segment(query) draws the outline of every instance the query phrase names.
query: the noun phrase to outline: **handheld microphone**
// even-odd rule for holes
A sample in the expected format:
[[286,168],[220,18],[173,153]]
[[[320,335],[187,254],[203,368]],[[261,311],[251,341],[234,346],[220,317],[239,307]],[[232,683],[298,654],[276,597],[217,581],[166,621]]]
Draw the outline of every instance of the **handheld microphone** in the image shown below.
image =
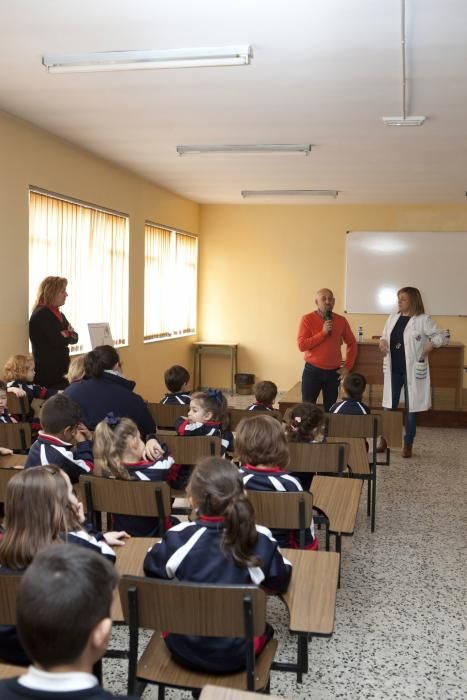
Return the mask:
[[[331,321],[332,319],[332,313],[331,309],[326,309],[324,317],[325,319],[325,321]],[[332,330],[329,334],[330,335],[332,334]]]

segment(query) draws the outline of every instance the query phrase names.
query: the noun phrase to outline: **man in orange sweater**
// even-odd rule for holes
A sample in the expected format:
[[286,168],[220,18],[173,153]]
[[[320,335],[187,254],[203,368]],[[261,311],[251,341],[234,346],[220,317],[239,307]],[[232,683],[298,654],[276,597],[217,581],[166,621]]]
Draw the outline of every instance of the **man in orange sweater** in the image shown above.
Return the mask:
[[[315,301],[317,310],[302,317],[298,333],[298,346],[300,351],[304,352],[305,365],[302,378],[302,400],[315,403],[321,390],[323,395],[324,408],[327,412],[337,399],[340,376],[344,375],[352,369],[357,353],[357,343],[354,335],[347,321],[343,316],[332,313],[335,302],[334,294],[331,290],[324,288],[317,292]],[[345,364],[342,366],[341,344],[346,343],[347,351]]]

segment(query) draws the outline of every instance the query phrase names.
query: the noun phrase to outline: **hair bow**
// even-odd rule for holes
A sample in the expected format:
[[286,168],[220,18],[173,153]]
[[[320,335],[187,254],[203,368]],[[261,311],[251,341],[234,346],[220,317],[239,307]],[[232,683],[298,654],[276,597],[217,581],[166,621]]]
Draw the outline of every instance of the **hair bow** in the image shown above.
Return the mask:
[[108,425],[112,428],[113,428],[119,424],[121,419],[120,418],[120,417],[115,416],[113,412],[109,412],[105,417],[105,420]]
[[224,404],[223,403],[223,396],[222,392],[215,389],[208,389],[207,394],[208,397],[213,399],[220,405]]

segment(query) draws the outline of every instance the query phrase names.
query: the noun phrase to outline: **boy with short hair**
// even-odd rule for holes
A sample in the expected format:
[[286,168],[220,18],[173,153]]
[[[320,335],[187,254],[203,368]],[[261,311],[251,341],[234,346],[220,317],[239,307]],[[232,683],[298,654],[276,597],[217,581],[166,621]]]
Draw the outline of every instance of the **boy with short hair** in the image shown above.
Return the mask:
[[247,408],[247,410],[254,411],[270,411],[274,410],[273,405],[276,399],[278,391],[276,384],[271,381],[260,381],[255,385],[254,390],[256,401]]
[[80,475],[92,473],[93,467],[92,434],[82,422],[80,406],[66,395],[62,393],[55,395],[47,400],[42,407],[40,416],[42,427],[37,440],[33,444],[30,449],[25,468],[51,464],[55,464],[67,473],[72,483],[78,483]]
[[164,374],[164,380],[169,393],[166,393],[160,403],[162,404],[175,405],[189,405],[191,397],[187,391],[190,378],[189,372],[183,366],[175,365],[167,369]]
[[348,373],[343,380],[343,396],[342,400],[337,402],[329,409],[329,413],[337,413],[353,415],[370,414],[370,408],[362,402],[362,397],[366,387],[366,379],[361,373]]
[[110,615],[113,593],[118,581],[118,574],[106,559],[86,549],[64,544],[47,547],[38,554],[23,576],[18,592],[17,607],[17,631],[22,645],[33,662],[24,676],[0,681],[0,697],[4,700],[16,700],[23,698],[42,700],[103,700],[115,697],[101,688],[92,672],[93,666],[102,658],[107,648],[112,626]]

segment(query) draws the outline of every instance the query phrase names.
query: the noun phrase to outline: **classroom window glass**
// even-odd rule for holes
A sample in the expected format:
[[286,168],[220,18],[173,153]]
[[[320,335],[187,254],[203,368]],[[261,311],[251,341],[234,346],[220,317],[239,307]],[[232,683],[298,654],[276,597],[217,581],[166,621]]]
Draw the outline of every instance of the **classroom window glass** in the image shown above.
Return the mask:
[[145,227],[145,296],[144,319],[144,341],[159,340],[190,335],[196,333],[197,293],[197,237],[148,223]]
[[122,346],[128,344],[129,237],[129,224],[128,217],[32,190],[30,194],[29,247],[29,304],[32,309],[36,296],[38,287],[43,278],[50,275],[68,278],[68,298],[62,310],[79,335],[79,343],[69,348],[72,353],[86,352],[91,349],[87,323],[109,322],[115,346]]

